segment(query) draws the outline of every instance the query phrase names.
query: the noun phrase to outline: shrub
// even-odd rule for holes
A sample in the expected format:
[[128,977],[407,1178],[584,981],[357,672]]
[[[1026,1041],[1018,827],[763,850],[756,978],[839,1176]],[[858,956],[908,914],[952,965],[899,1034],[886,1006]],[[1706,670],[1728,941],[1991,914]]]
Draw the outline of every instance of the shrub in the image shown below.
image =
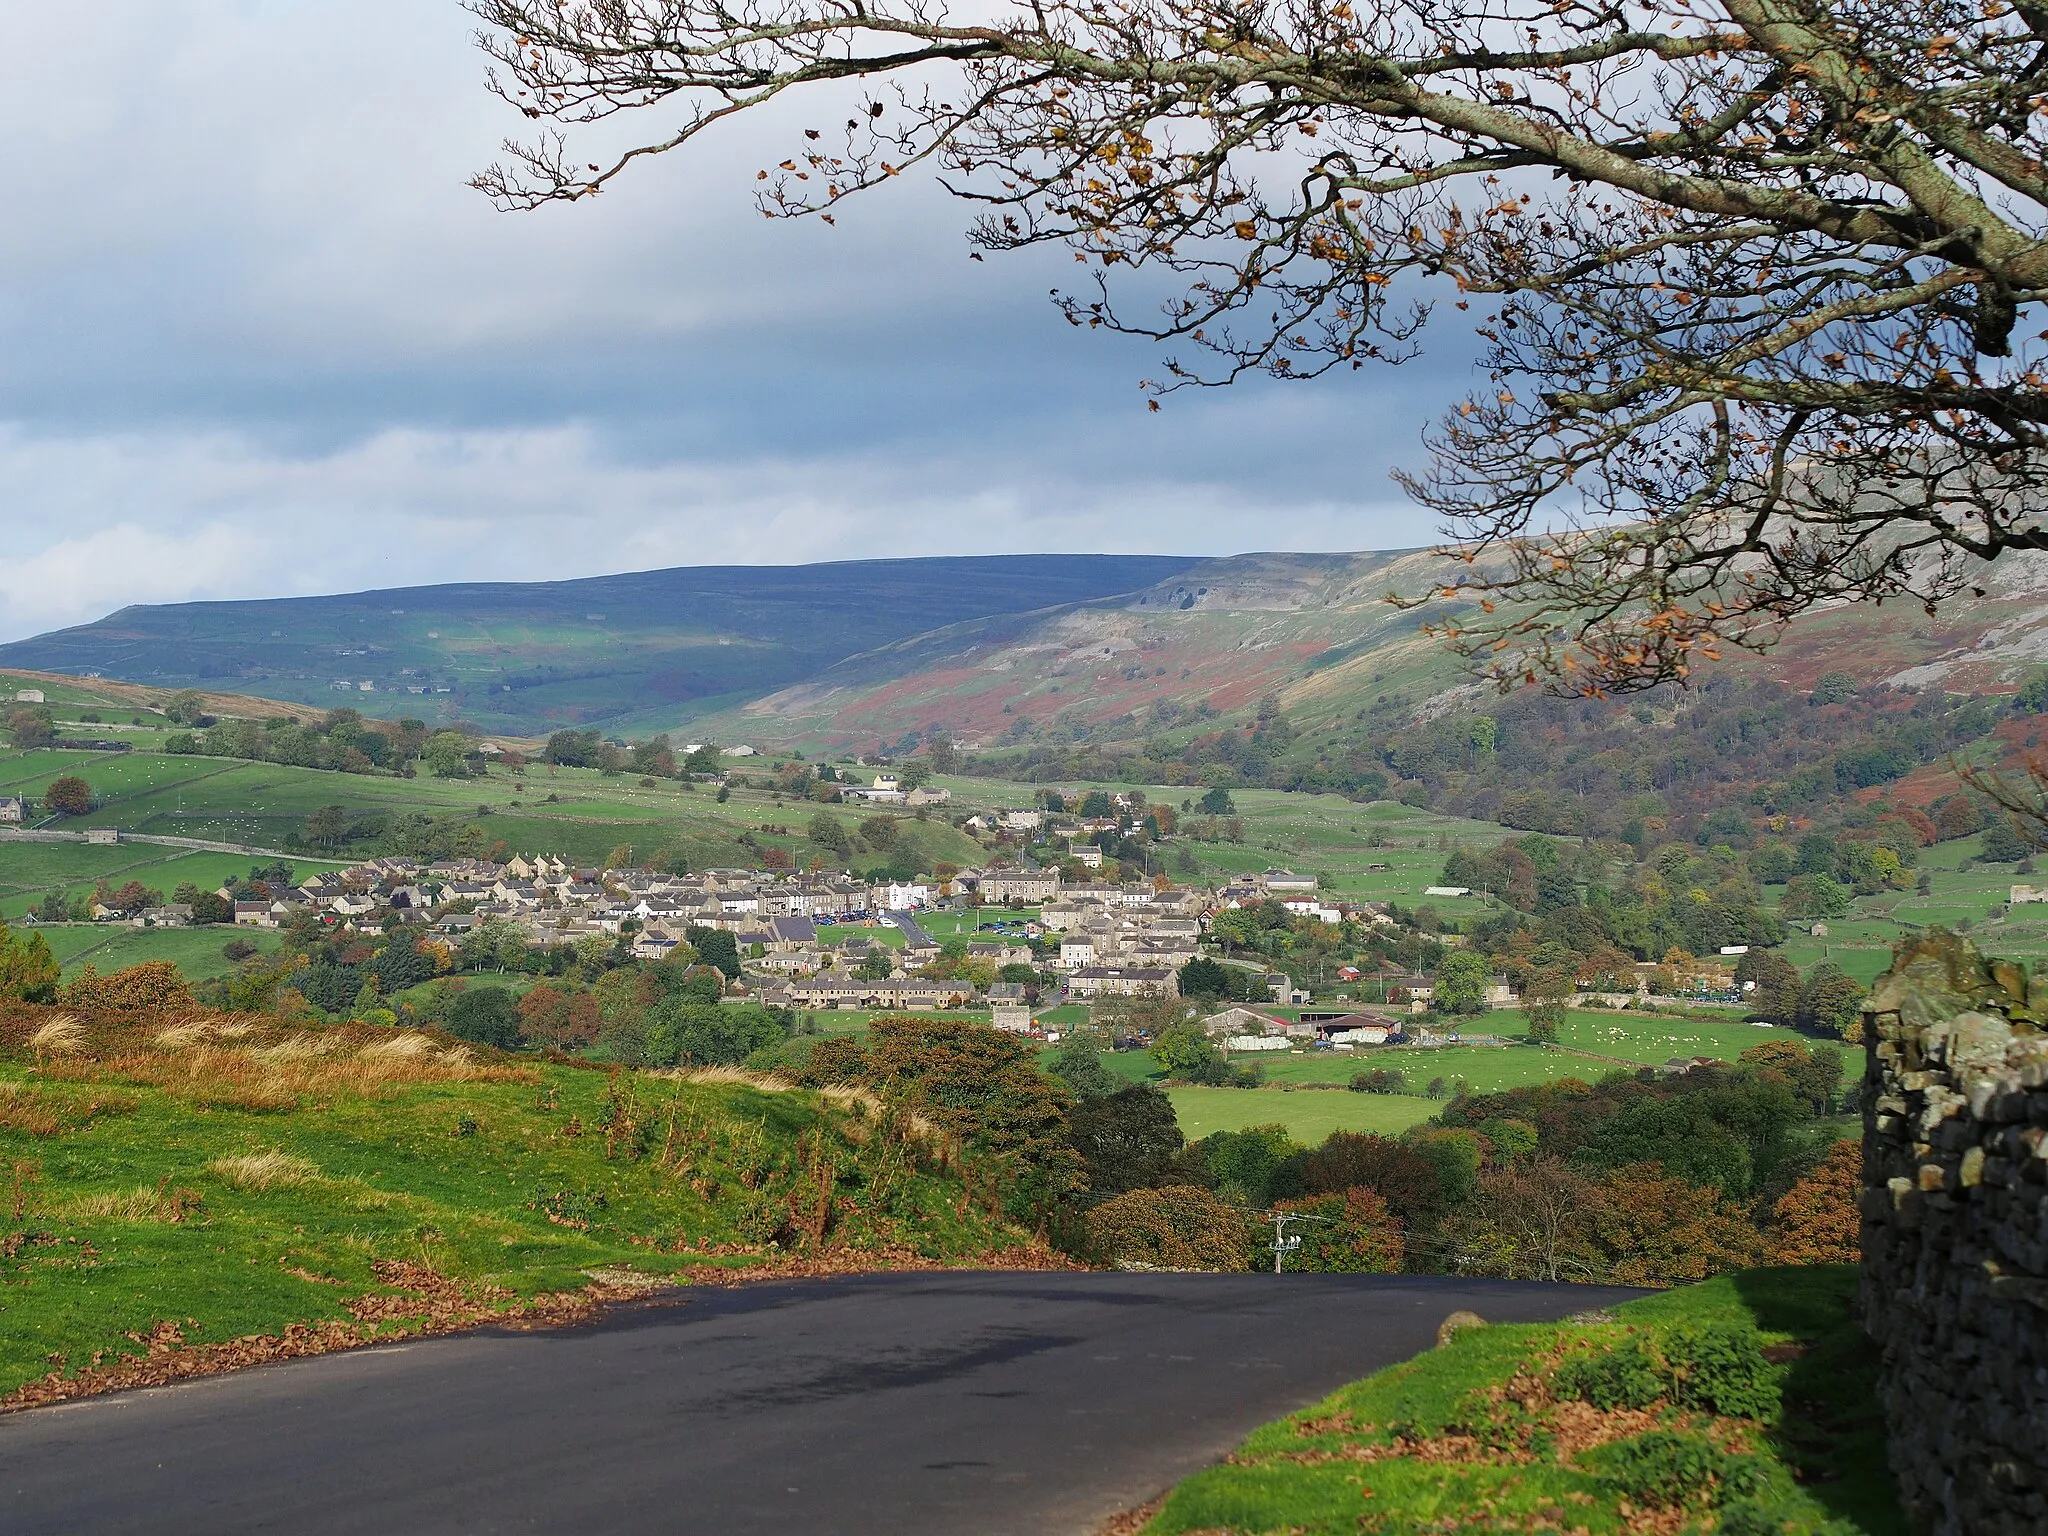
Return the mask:
[[1676,1326],[1663,1335],[1663,1352],[1674,1381],[1676,1398],[1683,1403],[1727,1416],[1763,1419],[1774,1417],[1780,1407],[1779,1373],[1763,1355],[1761,1338],[1753,1327],[1740,1322],[1720,1321]]
[[1165,1188],[1135,1190],[1104,1203],[1089,1214],[1086,1225],[1090,1244],[1106,1261],[1123,1266],[1238,1272],[1249,1268],[1251,1243],[1244,1212],[1204,1190],[1186,1185]]
[[1637,1335],[1611,1349],[1566,1359],[1553,1373],[1553,1389],[1560,1397],[1575,1398],[1603,1409],[1644,1408],[1662,1398],[1724,1416],[1765,1420],[1775,1417],[1780,1407],[1779,1371],[1764,1357],[1761,1336],[1748,1323],[1723,1320],[1699,1324],[1679,1324],[1653,1337]]
[[1692,1502],[1718,1503],[1728,1495],[1755,1492],[1762,1482],[1760,1470],[1753,1458],[1728,1455],[1702,1436],[1665,1430],[1658,1430],[1605,1447],[1589,1458],[1602,1480],[1628,1497],[1647,1505],[1668,1509]]
[[1666,1395],[1671,1388],[1664,1362],[1648,1348],[1640,1337],[1634,1337],[1613,1349],[1567,1359],[1556,1369],[1551,1384],[1557,1396],[1583,1401],[1603,1410],[1646,1408]]
[[191,1008],[195,999],[176,963],[169,961],[150,961],[101,977],[90,963],[82,967],[75,979],[62,989],[61,998],[66,1005],[91,1014],[130,1014],[151,1015]]

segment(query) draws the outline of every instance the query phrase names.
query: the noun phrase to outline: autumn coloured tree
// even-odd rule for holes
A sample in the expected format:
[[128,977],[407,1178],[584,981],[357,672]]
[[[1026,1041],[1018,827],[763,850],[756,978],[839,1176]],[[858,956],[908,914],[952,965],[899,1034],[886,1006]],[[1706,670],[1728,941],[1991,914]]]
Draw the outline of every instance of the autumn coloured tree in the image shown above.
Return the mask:
[[1313,1218],[1291,1229],[1303,1241],[1293,1260],[1282,1264],[1308,1273],[1398,1273],[1405,1267],[1406,1247],[1402,1227],[1385,1200],[1371,1188],[1357,1187],[1338,1193],[1278,1202],[1275,1209]]
[[539,981],[521,998],[517,1006],[520,1039],[527,1044],[556,1051],[573,1051],[588,1045],[596,1038],[601,1022],[597,999],[587,991],[563,987],[548,981]]
[[1241,1271],[1250,1266],[1253,1233],[1245,1211],[1207,1190],[1187,1185],[1132,1190],[1095,1207],[1086,1218],[1088,1244],[1103,1262],[1129,1268]]
[[74,775],[66,775],[55,780],[46,788],[43,798],[43,807],[47,812],[72,816],[83,816],[91,809],[91,789],[84,779]]
[[1593,1200],[1591,1222],[1593,1237],[1604,1257],[1603,1274],[1618,1284],[1680,1284],[1762,1263],[1766,1244],[1746,1210],[1715,1187],[1695,1185],[1652,1164],[1627,1166],[1608,1173]]
[[1808,1265],[1858,1262],[1861,1256],[1858,1200],[1862,1187],[1861,1146],[1857,1140],[1837,1140],[1819,1163],[1772,1206],[1769,1233],[1769,1262],[1775,1264]]
[[195,997],[175,962],[161,960],[142,963],[102,976],[90,962],[61,990],[60,999],[65,1006],[93,1015],[154,1017],[194,1007]]

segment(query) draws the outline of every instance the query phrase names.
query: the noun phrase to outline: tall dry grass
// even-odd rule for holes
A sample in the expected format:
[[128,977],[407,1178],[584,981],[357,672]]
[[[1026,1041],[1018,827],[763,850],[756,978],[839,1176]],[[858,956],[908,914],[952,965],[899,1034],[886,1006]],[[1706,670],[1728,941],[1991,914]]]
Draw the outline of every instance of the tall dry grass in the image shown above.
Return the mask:
[[207,1164],[207,1169],[236,1189],[259,1192],[284,1187],[298,1187],[324,1180],[320,1169],[310,1161],[274,1148],[258,1152],[216,1158]]
[[737,1085],[750,1087],[762,1092],[784,1092],[793,1090],[798,1086],[787,1079],[772,1073],[757,1072],[739,1066],[708,1066],[681,1069],[675,1074],[680,1080],[694,1085],[705,1086]]
[[182,1022],[157,1031],[150,1042],[160,1049],[177,1050],[214,1041],[239,1041],[247,1038],[255,1031],[251,1024],[195,1019]]
[[302,1096],[375,1098],[409,1086],[457,1081],[534,1083],[539,1080],[529,1069],[481,1065],[466,1047],[439,1047],[430,1037],[412,1033],[362,1043],[341,1031],[293,1031],[267,1043],[225,1043],[187,1029],[174,1031],[172,1048],[127,1050],[97,1063],[52,1064],[53,1075],[120,1079],[156,1087],[194,1105],[259,1112],[295,1108]]
[[75,1196],[56,1206],[51,1214],[68,1221],[179,1224],[200,1213],[202,1203],[196,1191],[171,1187],[167,1179],[154,1187],[139,1186],[132,1190],[105,1192]]
[[77,1017],[69,1014],[59,1014],[47,1020],[29,1036],[28,1044],[40,1064],[52,1057],[80,1054],[86,1049],[87,1041],[84,1026]]

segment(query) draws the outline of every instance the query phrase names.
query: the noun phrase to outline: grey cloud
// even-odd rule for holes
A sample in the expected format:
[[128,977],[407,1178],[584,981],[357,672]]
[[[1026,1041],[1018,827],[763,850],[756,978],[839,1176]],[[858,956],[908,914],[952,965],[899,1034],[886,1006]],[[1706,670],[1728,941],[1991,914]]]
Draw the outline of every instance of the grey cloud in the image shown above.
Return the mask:
[[1189,550],[1412,545],[1430,528],[1387,484],[1388,465],[1419,460],[1418,428],[1467,378],[1462,346],[1402,373],[1177,397],[1149,416],[1135,386],[1159,361],[1151,348],[1071,330],[1043,297],[1070,269],[1056,253],[969,263],[957,208],[928,186],[891,186],[830,228],[763,221],[751,203],[751,169],[786,152],[800,119],[747,124],[585,206],[501,216],[461,184],[522,121],[485,94],[461,10],[440,0],[113,0],[96,8],[42,7],[19,16],[0,79],[10,201],[36,212],[0,232],[0,490],[15,559],[0,572],[0,635],[14,636],[134,601],[343,588],[387,581],[552,575],[654,564],[1004,549]]

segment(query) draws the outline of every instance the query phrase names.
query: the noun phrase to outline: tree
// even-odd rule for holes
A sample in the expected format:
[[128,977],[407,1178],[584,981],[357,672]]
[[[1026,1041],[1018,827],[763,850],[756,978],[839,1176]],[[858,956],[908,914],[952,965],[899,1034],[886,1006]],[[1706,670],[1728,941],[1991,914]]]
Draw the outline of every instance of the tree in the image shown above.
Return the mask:
[[1769,1233],[1769,1263],[1787,1265],[1854,1264],[1861,1258],[1858,1200],[1862,1187],[1861,1146],[1855,1139],[1837,1140],[1818,1164],[1773,1205]]
[[1070,1113],[1069,1140],[1085,1166],[1089,1190],[1097,1196],[1113,1196],[1138,1188],[1190,1182],[1181,1163],[1185,1144],[1171,1100],[1160,1090],[1148,1084],[1128,1084],[1108,1092],[1083,1096]]
[[38,933],[16,934],[0,921],[0,999],[46,1004],[54,1000],[61,975],[61,969],[44,937]]
[[1793,1040],[1771,1040],[1741,1053],[1740,1061],[1764,1073],[1774,1073],[1789,1084],[1814,1115],[1825,1115],[1833,1110],[1842,1077],[1842,1051],[1831,1043],[1818,1042],[1809,1046]]
[[1537,967],[1531,971],[1523,987],[1523,1010],[1529,1038],[1540,1043],[1555,1043],[1566,1019],[1568,1002],[1577,995],[1571,967],[1561,964]]
[[1816,873],[1795,875],[1788,883],[1779,909],[1786,918],[1840,917],[1849,910],[1853,892],[1827,874]]
[[53,813],[74,816],[84,816],[91,809],[91,790],[84,778],[68,775],[54,780],[46,789],[43,798],[44,809]]
[[1864,989],[1832,964],[1824,963],[1813,968],[1801,990],[1794,1025],[1804,1032],[1840,1039],[1861,1040],[1860,1019]]
[[1181,967],[1178,973],[1178,987],[1182,997],[1208,999],[1224,999],[1230,994],[1230,969],[1205,956],[1198,956]]
[[1189,1078],[1219,1061],[1219,1054],[1199,1023],[1176,1023],[1160,1031],[1152,1043],[1149,1054],[1170,1075],[1181,1078]]
[[436,969],[434,961],[421,952],[416,941],[401,930],[393,935],[371,963],[369,969],[377,978],[384,995],[388,997],[432,979]]
[[1440,1184],[1435,1164],[1408,1145],[1374,1135],[1337,1131],[1300,1159],[1299,1180],[1307,1195],[1340,1194],[1352,1188],[1368,1188],[1379,1194],[1402,1222],[1411,1223],[1434,1212],[1440,1203]]
[[510,1050],[519,1044],[519,1019],[513,994],[503,986],[469,987],[454,998],[447,1011],[444,1026],[450,1035],[468,1042]]
[[54,726],[48,711],[37,709],[18,709],[8,715],[8,730],[12,745],[22,749],[46,748],[56,740]]
[[[851,78],[871,93],[828,140],[821,121],[762,184],[765,212],[830,217],[838,201],[928,163],[986,211],[973,240],[990,251],[1065,241],[1106,280],[1063,303],[1074,324],[1179,340],[1207,361],[1169,360],[1165,389],[1261,371],[1292,379],[1408,357],[1432,311],[1409,300],[1434,285],[1476,313],[1488,382],[1434,435],[1434,467],[1409,488],[1448,518],[1466,563],[1448,590],[1491,605],[1441,619],[1440,630],[1504,681],[1551,674],[1566,688],[1614,690],[1683,676],[1727,645],[1761,647],[1789,617],[1826,600],[1901,597],[1932,605],[1971,580],[1964,559],[2048,544],[2031,511],[2044,469],[2035,335],[2048,269],[2029,211],[2048,200],[2033,67],[2048,21],[2028,6],[1731,0],[1561,11],[1538,1],[1475,10],[1399,0],[1216,13],[1187,0],[1136,10],[1048,4],[994,23],[908,2],[844,7],[802,0],[773,17],[696,0],[558,6],[550,0],[474,0],[502,95],[530,117],[574,123],[658,108],[660,138],[591,159],[551,132],[475,179],[502,207],[587,198],[645,156],[683,146],[734,114]],[[1188,285],[1164,310],[1124,314],[1105,278],[1117,267],[1150,268]]]
[[1474,1014],[1486,1011],[1485,992],[1491,981],[1491,968],[1485,956],[1470,950],[1458,949],[1446,954],[1437,971],[1431,1003],[1436,1012],[1448,1014]]
[[751,1003],[734,1006],[696,1003],[677,996],[657,1004],[647,1027],[646,1056],[652,1063],[695,1066],[738,1065],[757,1050],[780,1044],[789,1035],[786,1026],[767,1010]]
[[1204,814],[1214,816],[1225,816],[1234,814],[1236,809],[1228,788],[1221,786],[1216,786],[1207,790],[1198,802],[1198,809]]
[[1554,1281],[1597,1278],[1606,1267],[1594,1228],[1601,1201],[1598,1182],[1552,1158],[1529,1165],[1480,1173],[1473,1197],[1456,1207],[1431,1234],[1439,1261],[1452,1273]]
[[1115,1094],[1127,1084],[1104,1066],[1092,1031],[1082,1030],[1071,1033],[1051,1062],[1049,1070],[1073,1091],[1079,1101],[1086,1101]]
[[587,992],[562,987],[550,982],[540,981],[520,1000],[516,1010],[522,1042],[545,1050],[572,1051],[589,1045],[595,1038],[601,1022],[595,997]]
[[560,766],[584,767],[593,765],[602,745],[601,734],[595,730],[579,731],[563,729],[551,733],[544,746],[542,756],[546,762]]
[[849,853],[851,845],[845,827],[835,818],[821,810],[811,818],[807,828],[807,837],[815,844],[843,858]]
[[199,724],[204,713],[204,699],[197,690],[185,689],[174,693],[163,705],[163,714],[171,723],[190,726]]
[[102,976],[88,963],[59,994],[62,1004],[90,1014],[103,1014],[155,1016],[189,1009],[196,1003],[192,992],[175,962],[164,960],[146,962]]
[[2025,858],[2033,851],[2033,845],[2014,824],[2010,817],[1994,815],[1984,829],[1981,841],[1982,856],[1985,860],[1995,862],[2010,862]]
[[1212,1184],[1221,1192],[1250,1206],[1262,1207],[1275,1198],[1290,1198],[1301,1194],[1299,1166],[1303,1149],[1294,1142],[1283,1125],[1267,1124],[1248,1127],[1241,1131],[1213,1133],[1195,1145]]
[[470,741],[457,732],[445,731],[434,734],[426,744],[422,754],[422,759],[434,777],[456,779],[469,777],[471,772],[469,759],[472,749]]
[[885,946],[875,945],[864,955],[854,971],[855,979],[865,981],[879,981],[889,979],[895,970],[892,952]]
[[736,938],[730,931],[702,928],[693,925],[686,929],[686,940],[696,952],[697,958],[702,964],[715,967],[729,979],[736,980],[742,973]]
[[[1288,1267],[1311,1273],[1399,1273],[1405,1265],[1406,1250],[1403,1232],[1384,1199],[1370,1188],[1356,1187],[1342,1192],[1279,1202],[1275,1208],[1316,1218],[1291,1229],[1303,1241]],[[1271,1255],[1270,1240],[1261,1246]]]
[[349,828],[349,815],[345,806],[335,804],[319,808],[307,818],[303,835],[307,843],[317,848],[338,849],[347,841]]
[[861,1077],[889,1098],[922,1112],[949,1132],[994,1159],[1005,1170],[1015,1205],[1026,1211],[1042,1210],[1079,1189],[1083,1175],[1081,1160],[1068,1141],[1065,1088],[1039,1071],[1031,1047],[1015,1036],[959,1020],[884,1015],[872,1020],[860,1064]]
[[1605,1256],[1604,1274],[1619,1284],[1666,1285],[1696,1282],[1715,1274],[1750,1268],[1764,1261],[1765,1241],[1742,1207],[1726,1200],[1718,1187],[1697,1186],[1650,1165],[1619,1168],[1608,1176],[1593,1212],[1593,1230]]
[[1797,1010],[1801,982],[1797,968],[1782,957],[1766,950],[1752,949],[1738,961],[1735,976],[1737,984],[1745,990],[1745,1009],[1749,1018],[1786,1026],[1792,1023]]
[[899,831],[895,818],[884,815],[879,815],[863,819],[859,829],[861,837],[871,847],[886,854],[897,846]]

